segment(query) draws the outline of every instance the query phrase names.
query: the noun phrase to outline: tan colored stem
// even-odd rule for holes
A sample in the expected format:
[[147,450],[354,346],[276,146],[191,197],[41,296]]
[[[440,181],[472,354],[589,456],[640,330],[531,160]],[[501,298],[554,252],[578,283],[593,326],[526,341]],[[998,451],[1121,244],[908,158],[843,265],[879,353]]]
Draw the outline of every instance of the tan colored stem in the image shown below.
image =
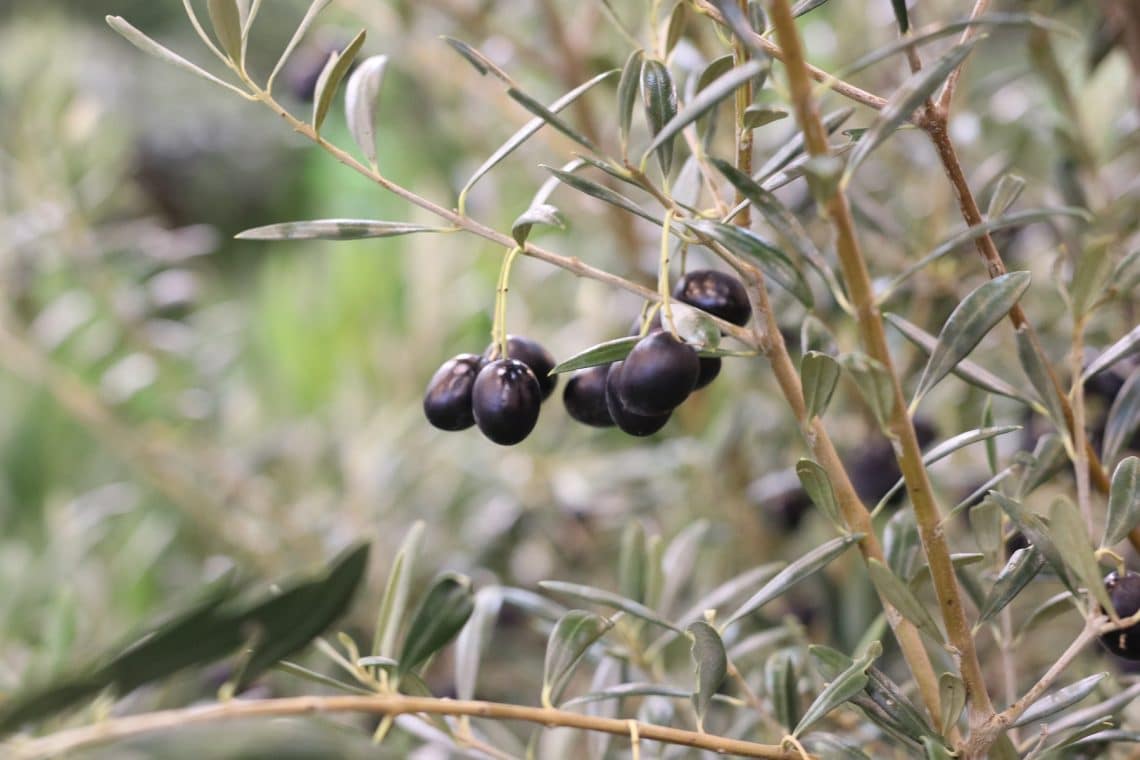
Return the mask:
[[[849,205],[841,188],[837,188],[825,206],[836,233],[837,250],[843,275],[854,306],[863,344],[869,355],[883,364],[891,380],[893,394],[893,411],[888,425],[896,442],[898,462],[915,511],[921,543],[928,561],[943,620],[968,693],[971,724],[979,724],[993,714],[969,623],[966,618],[956,577],[943,531],[941,517],[932,492],[913,425],[906,412],[906,405],[887,345],[883,323],[875,303],[870,277],[857,238]],[[773,0],[770,7],[771,17],[785,60],[796,115],[805,137],[805,145],[810,155],[826,155],[828,151],[827,137],[817,109],[799,35],[787,0]]]
[[619,719],[603,718],[556,709],[523,706],[489,702],[388,695],[367,696],[299,697],[250,701],[236,700],[215,704],[162,711],[108,720],[89,726],[63,731],[35,740],[11,743],[5,756],[18,760],[34,760],[67,755],[83,747],[119,740],[153,732],[239,719],[342,713],[381,715],[428,714],[481,717],[490,719],[524,721],[548,727],[568,727],[629,737],[633,722],[640,738],[742,757],[795,760],[801,757],[798,752],[780,747],[732,739],[719,736]]

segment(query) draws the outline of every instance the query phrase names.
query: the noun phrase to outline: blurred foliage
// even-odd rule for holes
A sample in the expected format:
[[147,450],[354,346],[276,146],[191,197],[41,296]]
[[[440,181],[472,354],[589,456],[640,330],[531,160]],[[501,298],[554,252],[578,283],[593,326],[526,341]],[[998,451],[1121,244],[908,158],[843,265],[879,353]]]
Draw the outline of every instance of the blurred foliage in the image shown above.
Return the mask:
[[[439,568],[528,589],[551,577],[616,589],[621,531],[632,522],[669,538],[700,517],[712,523],[689,595],[765,561],[798,557],[834,534],[823,516],[799,503],[787,479],[803,447],[763,362],[728,359],[720,380],[681,409],[664,432],[646,441],[575,425],[552,399],[532,437],[514,449],[495,448],[472,431],[454,436],[429,428],[419,408],[422,388],[444,358],[487,345],[499,250],[471,236],[447,235],[338,243],[232,241],[241,229],[293,219],[357,217],[433,222],[290,134],[270,113],[142,56],[108,30],[102,16],[119,13],[175,50],[201,52],[177,2],[46,0],[0,5],[0,537],[0,694],[41,680],[107,647],[234,565],[267,579],[312,567],[358,540],[372,541],[374,558],[389,558],[414,520],[429,526],[413,586],[421,591]],[[629,50],[594,3],[336,0],[282,81],[301,91],[328,50],[367,26],[365,53],[385,52],[392,60],[381,100],[380,165],[401,183],[448,206],[470,172],[529,116],[436,40],[452,34],[482,49],[546,102],[598,71],[622,65]],[[1140,120],[1130,98],[1131,72],[1122,52],[1088,70],[1085,47],[1097,24],[1082,4],[1042,1],[1027,4],[1080,30],[1085,39],[1052,38],[1075,99],[1066,105],[1033,68],[1024,33],[997,31],[970,61],[951,128],[982,204],[1008,170],[1028,180],[1019,208],[1087,204],[1104,210],[1093,233],[1128,241],[1137,231]],[[851,192],[873,275],[884,282],[962,227],[952,189],[921,134],[902,132],[862,167]],[[626,331],[641,307],[635,298],[525,259],[514,268],[509,330],[538,339],[560,359]],[[880,610],[863,567],[852,554],[763,610],[770,624],[789,616],[798,636],[853,653]],[[544,245],[653,286],[658,251],[654,232],[562,188],[554,194],[570,225],[565,233],[542,232]],[[1068,265],[1075,228],[1062,222],[1016,228],[997,238],[1008,266],[1035,274],[1027,307],[1053,361],[1061,366],[1069,341],[1068,317],[1049,282]],[[891,4],[833,1],[801,22],[813,63],[832,71],[895,37]],[[536,164],[567,153],[568,142],[547,128],[484,179],[470,197],[471,215],[506,230],[547,176]],[[889,449],[853,384],[842,382],[827,423],[872,501],[898,478]],[[972,251],[964,249],[926,269],[889,307],[934,334],[961,297],[986,279]],[[543,636],[505,611],[480,679],[480,696],[505,700],[534,698]],[[932,391],[923,409],[940,439],[980,425],[986,394],[951,378]],[[263,11],[248,53],[253,71],[268,70],[306,4],[272,1]],[[931,470],[941,503],[951,506],[989,476],[983,449],[974,446]],[[194,674],[134,695],[131,708],[158,708],[210,695],[224,679]],[[1023,385],[1008,326],[1000,325],[971,358],[1016,385]],[[1087,334],[1095,352],[1140,322],[1135,298],[1097,313]],[[568,111],[585,132],[615,144],[608,88]],[[1026,672],[1048,663],[1077,630],[1068,620],[1021,652]],[[380,561],[344,629],[360,633],[374,618],[387,564]],[[677,49],[674,66],[692,73],[719,43],[706,29]],[[854,76],[869,91],[890,92],[904,76],[900,58]],[[912,389],[925,357],[892,331],[895,362]],[[756,131],[758,163],[796,131],[787,118]],[[801,313],[787,294],[773,293],[791,344],[798,347]],[[996,424],[1025,423],[1022,405],[995,396],[991,413]],[[921,2],[921,24],[961,13],[960,2]],[[997,442],[1003,459],[1035,443],[1029,428]],[[274,695],[302,691],[296,680],[274,673],[259,686]],[[797,213],[813,208],[804,182],[780,192]],[[350,144],[343,118],[335,108],[323,132],[334,144]],[[443,657],[424,676],[437,694],[452,690]],[[1096,394],[1089,401],[1089,427],[1101,425],[1107,402]],[[849,322],[835,336],[846,349],[858,340]],[[872,114],[861,108],[845,128],[864,128]],[[643,4],[629,4],[627,22],[638,28]],[[826,92],[825,112],[847,104]],[[808,229],[820,241],[827,227],[816,219]],[[1064,476],[1045,490],[1072,490]],[[306,734],[320,757],[322,736]],[[289,101],[304,114],[303,91]]]

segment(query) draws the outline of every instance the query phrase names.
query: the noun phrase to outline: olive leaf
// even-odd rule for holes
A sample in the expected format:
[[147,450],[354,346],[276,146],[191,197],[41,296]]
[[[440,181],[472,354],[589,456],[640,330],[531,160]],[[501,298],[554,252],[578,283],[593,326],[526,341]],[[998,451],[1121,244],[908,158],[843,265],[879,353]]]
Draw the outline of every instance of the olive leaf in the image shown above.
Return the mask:
[[595,182],[575,175],[569,172],[554,168],[544,164],[538,165],[555,176],[563,183],[581,192],[634,214],[658,226],[663,226],[663,221],[643,209],[628,198]]
[[456,573],[446,573],[437,579],[422,600],[419,607],[412,617],[398,659],[397,676],[412,672],[451,641],[463,627],[474,611],[474,598],[469,577]]
[[965,685],[961,678],[949,672],[943,672],[939,678],[939,693],[941,706],[940,723],[940,733],[944,736],[948,735],[952,727],[957,724],[960,715],[966,704],[966,690]]
[[1067,564],[1061,552],[1051,537],[1051,532],[1040,517],[1028,510],[1018,501],[996,491],[991,491],[989,495],[1002,509],[1035,549],[1040,552],[1069,590],[1076,594],[1078,589],[1069,574]]
[[979,616],[979,622],[984,622],[991,619],[1014,599],[1039,572],[1045,563],[1045,557],[1032,546],[1027,548],[1019,549],[1013,553],[997,577],[992,588],[982,606]]
[[150,38],[120,16],[107,15],[105,19],[108,25],[116,32],[141,51],[180,68],[213,83],[221,86],[244,97],[248,97],[247,93],[235,86],[224,81]]
[[[508,96],[517,102],[537,117],[591,152],[597,152],[596,146],[590,140],[558,117],[554,111],[548,108],[524,92],[514,87],[510,87],[507,92]],[[612,70],[599,75],[603,79],[613,74],[617,70]]]
[[674,7],[670,15],[666,28],[664,52],[667,55],[671,52],[682,37],[689,17],[689,7],[687,2],[678,2]]
[[795,659],[792,653],[785,649],[775,653],[765,662],[765,687],[768,698],[771,702],[775,719],[781,725],[790,730],[799,720],[799,697],[795,667]]
[[1087,366],[1082,375],[1082,383],[1087,380],[1122,360],[1140,352],[1140,324],[1121,338],[1105,349]]
[[1027,634],[1038,626],[1066,612],[1073,611],[1083,616],[1084,612],[1070,592],[1063,591],[1050,597],[1035,607],[1020,623],[1014,637],[1015,644]]
[[558,364],[551,370],[551,374],[560,374],[597,365],[609,364],[618,361],[623,360],[641,339],[639,336],[628,336],[604,342],[591,347],[574,355]]
[[699,730],[703,731],[704,718],[715,694],[727,675],[728,662],[724,644],[716,629],[704,621],[698,621],[689,625],[685,630],[692,639],[691,656],[696,667],[697,687],[693,695],[693,702],[697,714]]
[[1101,546],[1109,547],[1123,540],[1140,522],[1140,460],[1134,455],[1122,460],[1113,472],[1109,496],[1106,522]]
[[372,651],[375,656],[393,657],[396,653],[395,644],[399,629],[406,607],[411,578],[414,572],[414,566],[426,525],[422,520],[417,520],[408,530],[393,560],[378,612],[374,632]]
[[548,204],[533,205],[520,215],[512,224],[512,236],[519,245],[524,246],[534,225],[541,225],[565,229],[565,224],[561,214],[555,206]]
[[868,571],[871,582],[882,597],[898,610],[900,614],[937,642],[942,642],[942,635],[930,613],[899,578],[894,575],[888,567],[877,559],[871,558],[868,562]]
[[270,93],[277,76],[283,69],[286,63],[320,13],[330,4],[333,0],[312,0],[305,13],[273,68],[267,80],[266,89]]
[[830,479],[822,466],[810,459],[802,458],[797,462],[795,469],[796,474],[805,491],[815,506],[821,510],[837,529],[845,532],[846,528]]
[[680,531],[665,547],[660,565],[663,576],[661,591],[656,607],[667,612],[672,606],[685,584],[690,581],[700,549],[711,527],[711,523],[703,518],[693,522]]
[[570,707],[603,701],[639,697],[655,696],[673,699],[688,699],[692,697],[692,692],[682,688],[660,684],[641,682],[629,682],[581,695],[561,702],[560,706],[565,709]]
[[375,111],[388,60],[386,55],[376,55],[368,58],[362,62],[350,76],[346,85],[345,98],[346,121],[351,135],[369,163],[375,167],[377,159],[377,152],[375,140]]
[[802,356],[800,376],[808,419],[822,415],[826,410],[837,384],[841,368],[834,358],[829,355],[815,351],[809,351]]
[[[752,178],[758,182],[763,182],[774,175],[803,153],[804,147],[803,133],[797,129],[792,134],[789,140],[771,156],[759,170],[754,173]],[[855,113],[854,107],[846,107],[826,115],[821,119],[825,130],[830,136]]]
[[319,132],[329,110],[334,96],[342,80],[347,73],[365,40],[366,32],[362,29],[339,54],[333,53],[319,76],[314,90],[312,123],[314,131]]
[[[662,61],[647,58],[642,65],[640,80],[641,92],[647,121],[651,132],[655,137],[663,133],[667,124],[671,122],[677,114],[677,93],[671,76],[666,65]],[[673,132],[667,135],[656,147],[657,155],[663,174],[668,175],[672,164],[673,156]]]
[[882,645],[875,640],[864,654],[852,662],[851,666],[838,675],[816,698],[807,709],[799,722],[791,733],[792,737],[797,737],[833,710],[862,692],[869,682],[867,671],[882,652]]
[[357,219],[326,219],[322,220],[286,222],[248,229],[235,235],[235,239],[250,240],[349,240],[388,237],[425,232],[450,232],[450,228],[431,227],[412,223]]
[[1118,393],[1109,410],[1106,423],[1102,448],[1102,460],[1106,462],[1114,461],[1118,452],[1124,447],[1124,442],[1140,428],[1140,368],[1136,368],[1126,381]]
[[908,33],[910,26],[907,8],[906,4],[906,0],[891,0],[892,9],[894,13],[899,30],[902,35],[906,35]]
[[915,392],[911,407],[916,407],[927,393],[974,349],[981,340],[998,322],[1002,320],[1029,286],[1030,276],[1029,272],[1011,272],[987,281],[967,295],[951,313],[938,336],[938,341],[931,352]]
[[1111,609],[1112,603],[1102,581],[1102,574],[1093,552],[1092,545],[1085,521],[1079,513],[1076,506],[1065,497],[1058,497],[1051,504],[1049,530],[1057,550],[1074,574],[1098,602],[1103,609]]
[[1024,178],[1014,174],[1006,173],[1001,176],[993,192],[988,205],[986,215],[987,219],[996,219],[1006,212],[1017,200],[1024,190],[1026,182]]
[[576,667],[591,646],[613,627],[613,621],[595,613],[581,610],[570,610],[558,620],[548,639],[545,658],[541,699],[543,706],[550,708],[557,704]]
[[846,177],[850,177],[866,157],[871,152],[902,125],[964,60],[984,35],[977,35],[953,48],[936,61],[925,66],[913,74],[897,88],[866,133],[858,142],[847,163]]
[[631,53],[622,69],[617,90],[619,134],[623,158],[628,154],[628,139],[632,121],[632,114],[639,86],[641,69],[644,58],[644,51],[639,49]]
[[207,7],[208,14],[215,33],[223,49],[231,60],[240,67],[243,65],[243,54],[241,17],[236,0],[208,0]]
[[742,114],[742,126],[746,129],[755,129],[765,125],[788,117],[790,114],[786,109],[755,105],[749,105]]
[[1091,694],[1101,682],[1108,676],[1108,672],[1101,672],[1082,679],[1070,685],[1057,690],[1033,703],[1016,719],[1010,724],[1011,728],[1037,723],[1079,702]]
[[817,547],[788,565],[738,608],[721,627],[723,631],[774,599],[784,594],[787,590],[825,567],[846,551],[851,544],[863,538],[864,533],[852,533],[829,541]]
[[454,670],[455,685],[457,698],[463,700],[474,699],[480,663],[490,643],[490,635],[499,614],[503,600],[499,587],[486,587],[475,594],[473,612],[456,639]]
[[677,633],[682,633],[682,629],[676,625],[666,620],[649,608],[638,602],[608,591],[589,586],[556,581],[540,581],[539,586],[545,590],[566,595],[603,606],[623,611],[633,616],[662,627],[667,628]]
[[881,362],[860,352],[852,352],[839,357],[838,362],[851,376],[882,429],[887,429],[890,417],[893,412],[895,401],[894,390],[890,374]]
[[441,39],[470,64],[482,77],[490,72],[509,87],[514,87],[514,81],[496,64],[472,46],[460,40],[441,34]]
[[1062,405],[1058,390],[1051,380],[1045,359],[1041,354],[1027,325],[1017,328],[1016,335],[1017,355],[1022,368],[1034,389],[1042,400],[1049,415],[1056,426],[1061,430],[1065,423]]

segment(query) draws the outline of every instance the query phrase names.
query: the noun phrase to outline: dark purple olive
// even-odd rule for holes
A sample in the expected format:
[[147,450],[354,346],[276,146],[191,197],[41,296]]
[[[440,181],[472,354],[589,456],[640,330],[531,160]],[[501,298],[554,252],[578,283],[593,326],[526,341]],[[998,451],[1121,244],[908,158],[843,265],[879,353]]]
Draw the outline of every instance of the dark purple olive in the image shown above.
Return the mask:
[[628,434],[641,437],[650,435],[658,431],[668,422],[671,412],[655,415],[642,415],[634,413],[628,410],[620,399],[617,388],[621,380],[625,362],[617,362],[611,365],[606,378],[605,399],[608,411],[613,421],[619,429]]
[[[1105,586],[1117,614],[1122,618],[1128,618],[1140,610],[1140,574],[1129,571],[1122,577],[1113,571],[1105,579]],[[1132,660],[1140,660],[1140,622],[1127,628],[1102,635],[1101,642],[1109,651],[1118,656]]]
[[752,309],[744,285],[733,276],[714,270],[698,270],[687,273],[674,288],[673,297],[682,302],[700,309],[733,324],[744,326],[752,316]]
[[475,422],[472,407],[472,388],[483,361],[481,357],[473,354],[460,354],[448,360],[438,369],[429,382],[423,400],[423,410],[429,422],[437,428],[448,431],[457,431],[471,427]]
[[650,334],[638,342],[624,360],[620,382],[616,386],[620,400],[626,409],[640,415],[660,415],[670,412],[684,401],[695,387],[700,371],[699,359],[695,350],[669,333],[663,331]]
[[705,387],[711,383],[720,373],[722,365],[722,360],[718,357],[699,357],[699,371],[697,380],[694,387],[694,391]]
[[[507,338],[508,358],[515,359],[524,363],[532,370],[539,384],[543,400],[549,397],[557,385],[557,375],[550,375],[550,370],[554,368],[556,363],[553,356],[539,343],[528,338],[512,335]],[[484,358],[489,359],[495,347],[493,345],[488,347],[484,353]]]
[[521,361],[513,359],[500,359],[485,364],[476,377],[473,385],[471,399],[474,418],[481,432],[491,441],[501,445],[514,445],[525,439],[536,426],[542,399],[539,384],[531,369]]
[[595,427],[609,427],[615,425],[606,403],[606,380],[609,370],[609,365],[599,365],[582,370],[570,378],[565,387],[563,394],[564,405],[569,415],[578,422]]

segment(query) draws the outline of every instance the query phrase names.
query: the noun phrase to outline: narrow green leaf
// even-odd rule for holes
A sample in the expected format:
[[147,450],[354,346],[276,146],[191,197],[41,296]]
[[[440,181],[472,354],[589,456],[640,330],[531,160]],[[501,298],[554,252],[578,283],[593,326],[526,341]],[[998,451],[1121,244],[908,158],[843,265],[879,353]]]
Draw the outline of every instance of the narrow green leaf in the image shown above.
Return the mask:
[[639,49],[631,53],[622,69],[617,90],[619,133],[623,158],[628,154],[628,139],[632,121],[633,110],[640,83],[640,77],[644,55],[644,51]]
[[772,600],[780,596],[793,586],[822,569],[843,554],[851,544],[861,540],[865,534],[853,533],[828,541],[789,564],[735,611],[723,625],[721,630],[725,630],[736,622],[751,614]]
[[[923,740],[923,746],[926,760],[954,760],[955,755],[951,754],[950,750],[940,741],[931,737],[925,737]],[[895,3],[902,3],[905,10],[905,0],[894,0]]]
[[1018,501],[996,491],[991,491],[989,495],[1003,510],[1036,550],[1040,552],[1069,590],[1076,594],[1078,589],[1070,576],[1063,556],[1052,539],[1050,530],[1039,516],[1028,510]]
[[[969,359],[963,359],[950,371],[966,382],[988,392],[1012,398],[1028,404],[1032,404],[1032,399],[1026,394]],[[891,313],[884,313],[883,318],[896,329],[913,344],[929,355],[937,344],[938,339],[898,315]]]
[[663,577],[661,591],[655,607],[666,613],[670,610],[682,588],[691,580],[698,554],[711,526],[708,520],[700,519],[689,524],[672,539],[664,550],[660,566]]
[[440,38],[470,64],[482,76],[491,73],[503,82],[509,87],[514,85],[513,80],[498,66],[476,49],[463,41],[444,35]]
[[967,295],[952,312],[938,336],[938,342],[931,353],[918,384],[914,398],[915,405],[943,378],[970,353],[990,330],[1003,319],[1029,286],[1030,276],[1029,272],[1011,272],[987,281]]
[[792,8],[793,17],[798,17],[818,8],[827,3],[829,0],[800,0]]
[[555,206],[548,204],[539,204],[530,207],[512,223],[512,236],[519,245],[523,247],[528,239],[534,225],[542,225],[565,229],[565,224],[560,212]]
[[991,500],[984,499],[971,508],[968,514],[972,531],[979,549],[986,555],[992,557],[1003,547],[1002,534],[1002,521],[1000,508]]
[[664,52],[666,56],[671,52],[683,36],[689,17],[689,7],[687,2],[678,2],[674,7],[670,15],[666,28]]
[[1067,686],[1057,690],[1033,703],[1010,726],[1014,727],[1035,724],[1079,702],[1091,694],[1104,678],[1108,676],[1108,672],[1102,672],[1087,677]]
[[890,417],[893,412],[895,400],[893,386],[890,375],[884,365],[875,359],[860,352],[852,352],[839,357],[838,361],[849,374],[883,430],[887,430]]
[[873,558],[868,561],[869,578],[878,592],[907,619],[938,643],[942,641],[942,635],[929,612],[900,579],[894,575],[888,567],[878,560]]
[[1052,503],[1050,513],[1049,532],[1058,551],[1073,573],[1099,603],[1103,609],[1109,609],[1112,605],[1102,580],[1102,574],[1093,552],[1092,544],[1085,521],[1078,512],[1077,507],[1065,497],[1058,497]]
[[249,229],[237,234],[235,239],[252,240],[307,240],[311,239],[334,240],[350,240],[368,238],[389,237],[422,232],[448,232],[449,228],[441,228],[409,223],[356,219],[327,219],[310,221],[287,222]]
[[800,375],[802,390],[804,395],[808,419],[822,415],[828,406],[838,381],[841,367],[831,355],[809,350],[801,359]]
[[797,463],[795,468],[796,474],[805,491],[815,506],[820,509],[836,528],[842,531],[846,529],[832,485],[824,468],[817,463],[809,459],[801,458]]
[[[647,121],[652,135],[658,136],[677,114],[677,93],[671,76],[664,62],[652,59],[648,59],[643,62],[640,80],[641,93]],[[657,155],[663,174],[668,175],[672,164],[673,154],[673,146],[672,135],[668,135],[657,147]]]
[[346,693],[364,696],[373,696],[375,692],[350,683],[343,682],[331,677],[303,667],[287,660],[282,660],[273,666],[273,670],[283,672],[311,682],[338,690]]
[[244,91],[224,81],[158,43],[143,33],[120,16],[109,15],[104,18],[110,27],[138,49],[147,54],[174,65],[207,80],[244,96],[248,95]]
[[242,28],[240,15],[236,0],[208,0],[207,9],[214,31],[223,49],[231,60],[240,67],[243,62]]
[[788,117],[791,114],[786,109],[757,105],[754,104],[747,107],[742,116],[742,126],[746,129],[755,129],[768,124]]
[[697,688],[692,696],[698,719],[699,730],[703,730],[704,718],[715,694],[726,677],[728,662],[724,644],[716,629],[704,621],[698,621],[689,625],[686,630],[692,639],[691,656],[696,667]]
[[563,606],[547,598],[526,589],[507,586],[500,589],[504,603],[508,603],[526,613],[533,616],[537,619],[552,623],[556,622],[568,610]]
[[575,706],[614,699],[622,699],[634,697],[646,697],[653,696],[674,699],[689,699],[693,695],[690,691],[677,687],[659,684],[639,682],[631,682],[610,687],[600,691],[589,693],[561,702],[560,706],[565,709]]
[[318,79],[314,92],[314,101],[312,122],[314,130],[319,132],[331,106],[332,100],[336,93],[342,80],[347,73],[364,42],[366,35],[366,31],[362,29],[348,44],[341,53],[332,55]]
[[[698,92],[694,98],[655,132],[654,138],[646,150],[642,160],[644,161],[648,154],[662,147],[667,141],[671,141],[677,133],[728,97],[754,77],[764,68],[765,63],[757,60],[751,60],[740,66],[731,69]],[[647,99],[647,114],[651,106]],[[643,73],[643,82],[647,81]]]
[[771,562],[751,568],[731,578],[713,589],[696,601],[681,615],[677,619],[683,624],[700,619],[707,610],[718,610],[723,606],[742,595],[758,584],[765,583],[786,567],[784,562]]
[[557,365],[551,370],[551,374],[559,374],[598,365],[609,364],[624,359],[640,340],[640,336],[629,336],[608,341],[591,347],[565,360]]
[[909,577],[913,572],[914,558],[918,550],[919,538],[916,520],[910,510],[900,510],[888,520],[883,530],[883,545],[888,568],[899,577]]
[[598,614],[581,610],[571,610],[559,619],[549,637],[545,657],[541,701],[544,706],[551,707],[557,705],[578,664],[591,646],[613,627],[613,621]]
[[1020,623],[1014,637],[1015,644],[1028,633],[1032,631],[1038,626],[1063,614],[1071,611],[1083,616],[1085,611],[1080,607],[1072,594],[1068,591],[1063,591],[1045,600],[1032,610]]
[[345,102],[346,121],[351,135],[369,163],[373,165],[378,161],[375,134],[376,121],[375,116],[376,108],[388,59],[386,55],[376,55],[368,58],[360,64],[350,76],[346,85]]
[[868,155],[904,123],[963,61],[984,35],[978,35],[953,48],[940,58],[916,72],[900,85],[876,118],[872,125],[858,142],[847,163],[846,174],[848,178]]
[[810,705],[793,731],[792,736],[797,737],[833,710],[863,691],[869,682],[867,671],[873,662],[883,652],[879,642],[874,642],[863,655],[854,661],[851,666],[837,676]]
[[538,585],[545,590],[566,595],[603,606],[623,611],[635,617],[671,630],[678,633],[684,632],[678,626],[666,620],[649,608],[633,600],[605,590],[589,586],[556,581],[542,581]]
[[647,540],[645,532],[640,522],[635,520],[628,523],[622,533],[618,562],[618,584],[619,594],[638,603],[644,603],[646,599],[646,583],[648,571]]
[[1117,454],[1124,446],[1126,440],[1140,428],[1140,369],[1135,369],[1124,384],[1113,402],[1108,413],[1102,447],[1102,461],[1109,463],[1116,459]]
[[659,226],[664,226],[661,219],[650,214],[628,198],[599,184],[560,169],[556,169],[544,164],[539,165],[553,174],[563,183],[583,193],[623,209]]
[[1063,441],[1060,436],[1054,433],[1047,433],[1039,439],[1028,461],[1024,466],[1024,472],[1015,494],[1017,498],[1022,499],[1034,492],[1037,488],[1046,483],[1063,467],[1067,465],[1068,460]]
[[906,4],[906,0],[891,0],[892,7],[900,33],[905,36],[908,33],[910,26],[907,8]]
[[[1021,430],[1021,426],[1000,426],[988,428],[975,429],[956,435],[940,443],[922,455],[924,465],[929,466],[943,459],[958,450],[981,441],[990,441],[1002,435]],[[905,486],[905,481],[900,477],[880,500],[877,506],[884,505]]]
[[1016,550],[999,574],[980,611],[979,622],[984,622],[991,619],[1014,599],[1039,572],[1046,562],[1044,556],[1033,547]]
[[1076,258],[1073,273],[1067,288],[1072,312],[1076,315],[1085,316],[1095,307],[1106,291],[1108,279],[1114,264],[1108,246],[1103,242],[1094,242],[1087,244]]
[[444,647],[458,634],[474,611],[474,600],[469,577],[456,573],[446,573],[437,579],[428,591],[410,622],[399,657],[398,676],[411,672]]
[[1085,381],[1122,360],[1140,352],[1140,324],[1100,353],[1086,368],[1082,375],[1082,382]]
[[[474,185],[484,176],[548,123],[561,130],[564,129],[550,120],[543,114],[538,114],[535,118],[529,121],[518,130],[483,162],[466,182],[460,193],[460,197],[464,198]],[[553,101],[544,111],[551,115],[557,114],[576,101],[594,87],[612,76],[617,70],[609,70],[596,76]]]
[[1140,521],[1140,460],[1134,455],[1122,460],[1117,466],[1112,477],[1105,528],[1101,546],[1110,547],[1123,540]]
[[735,254],[746,256],[758,262],[762,271],[779,285],[787,290],[809,309],[813,307],[814,301],[810,288],[799,269],[785,254],[772,244],[755,233],[736,226],[710,220],[697,220],[684,223],[689,227],[723,245]]
[[1015,465],[1011,465],[999,472],[976,488],[954,506],[946,515],[943,521],[945,523],[973,505],[977,505],[982,498],[991,490],[995,488],[1014,473]]
[[995,219],[1001,217],[1017,200],[1023,192],[1026,182],[1024,178],[1007,172],[1000,177],[992,195],[986,213],[987,219]]
[[1140,248],[1125,255],[1118,263],[1109,279],[1110,283],[1109,288],[1114,294],[1128,296],[1140,283]]
[[[792,134],[788,141],[770,157],[768,161],[753,175],[753,179],[759,182],[765,182],[803,153],[803,133],[797,129]],[[854,107],[845,107],[837,111],[826,114],[822,119],[825,130],[830,135],[840,128],[855,112]]]
[[775,653],[765,662],[765,687],[776,721],[789,730],[797,724],[800,718],[799,697],[795,667],[795,659],[791,651],[785,649]]
[[[996,441],[993,439],[988,439],[985,443],[985,449],[987,461],[991,474],[996,474],[998,470],[998,455]],[[993,396],[987,396],[983,404],[982,415],[982,427],[994,427],[994,419],[992,406]]]
[[1059,717],[1050,723],[1050,731],[1054,734],[1101,719],[1119,712],[1133,702],[1140,694],[1140,683],[1135,683],[1110,697],[1105,698],[1094,704],[1082,709],[1072,711],[1065,715]]
[[267,81],[266,90],[271,91],[276,78],[291,55],[321,12],[330,4],[332,0],[312,0],[304,15],[276,63]]
[[940,723],[940,733],[944,736],[948,735],[952,727],[956,725],[966,702],[966,691],[964,683],[958,676],[948,672],[943,672],[939,678],[939,688],[941,708]]
[[468,700],[475,698],[480,663],[488,648],[491,633],[498,617],[502,603],[502,596],[498,587],[487,587],[476,593],[474,599],[474,608],[472,614],[457,637],[455,651],[454,675],[457,699]]
[[1021,326],[1016,332],[1017,354],[1022,367],[1031,384],[1044,403],[1050,417],[1059,430],[1064,428],[1065,420],[1057,390],[1050,380],[1045,358],[1039,353],[1027,326]]
[[[962,574],[962,569],[985,561],[985,554],[977,552],[950,553],[951,565],[958,574]],[[922,564],[914,568],[909,576],[899,576],[905,577],[907,585],[912,591],[917,589],[922,585],[929,582],[931,578],[929,564]]]
[[896,292],[902,284],[927,266],[953,252],[963,245],[992,232],[1011,227],[1016,227],[1039,221],[1044,221],[1056,216],[1070,216],[1088,220],[1090,216],[1087,210],[1077,207],[1047,207],[1028,210],[989,220],[969,227],[953,235],[937,246],[929,253],[906,268],[878,292],[877,299],[878,303],[884,303]]
[[[577,130],[570,126],[550,109],[520,90],[510,87],[507,92],[512,99],[519,103],[530,112],[562,133],[575,142],[592,152],[597,152],[596,148],[592,142]],[[607,77],[617,70],[613,70],[600,76]]]
[[396,640],[406,608],[411,578],[426,524],[422,520],[416,522],[410,527],[393,560],[383,596],[379,607],[372,648],[372,654],[392,658],[396,652]]

